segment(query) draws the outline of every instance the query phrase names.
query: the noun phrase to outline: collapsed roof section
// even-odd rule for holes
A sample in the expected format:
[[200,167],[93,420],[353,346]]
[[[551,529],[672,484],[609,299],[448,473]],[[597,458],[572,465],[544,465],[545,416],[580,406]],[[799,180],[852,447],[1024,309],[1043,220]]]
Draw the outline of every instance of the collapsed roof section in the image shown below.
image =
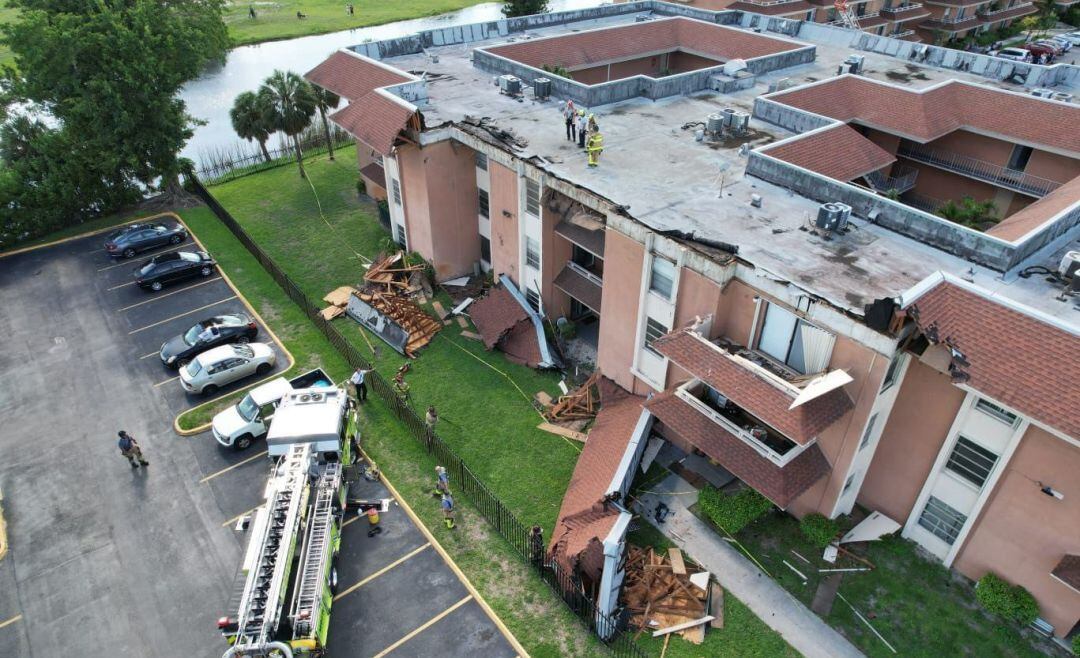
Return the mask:
[[532,310],[511,281],[505,275],[500,278],[500,284],[495,287],[484,297],[471,304],[469,315],[480,334],[487,349],[498,349],[506,354],[512,361],[535,368],[554,368],[555,361],[548,347],[539,316]]

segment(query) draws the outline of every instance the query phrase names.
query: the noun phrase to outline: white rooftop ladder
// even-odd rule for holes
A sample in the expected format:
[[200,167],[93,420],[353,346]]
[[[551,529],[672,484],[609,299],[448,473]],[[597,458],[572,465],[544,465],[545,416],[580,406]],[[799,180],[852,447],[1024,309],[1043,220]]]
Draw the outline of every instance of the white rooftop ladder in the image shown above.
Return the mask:
[[311,626],[317,619],[327,578],[327,563],[331,558],[330,546],[334,521],[334,499],[341,486],[342,472],[341,463],[327,463],[318,482],[315,498],[308,525],[308,534],[300,560],[293,610],[290,616],[294,629],[294,636],[306,636],[312,631]]
[[279,466],[268,487],[267,505],[257,513],[263,516],[254,526],[259,535],[252,535],[250,552],[258,545],[258,553],[248,573],[238,615],[237,637],[233,649],[233,655],[246,646],[253,647],[262,646],[272,641],[278,628],[285,591],[285,582],[300,521],[310,458],[310,444],[299,444],[292,447]]

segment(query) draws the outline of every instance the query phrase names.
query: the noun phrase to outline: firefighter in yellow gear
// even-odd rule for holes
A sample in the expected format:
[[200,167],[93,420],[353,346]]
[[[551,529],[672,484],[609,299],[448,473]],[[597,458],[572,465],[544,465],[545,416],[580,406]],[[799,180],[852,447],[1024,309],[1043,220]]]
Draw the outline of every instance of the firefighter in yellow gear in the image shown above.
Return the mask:
[[586,147],[588,155],[588,167],[594,167],[598,166],[599,159],[603,149],[603,140],[602,136],[599,132],[595,132],[589,135]]

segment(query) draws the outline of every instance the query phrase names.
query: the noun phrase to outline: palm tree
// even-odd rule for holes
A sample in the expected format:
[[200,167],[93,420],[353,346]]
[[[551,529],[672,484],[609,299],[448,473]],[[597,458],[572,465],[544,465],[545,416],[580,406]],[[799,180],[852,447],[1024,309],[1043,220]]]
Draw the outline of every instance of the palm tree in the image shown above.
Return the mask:
[[237,135],[246,140],[258,142],[265,161],[269,162],[271,158],[266,146],[267,141],[274,130],[268,110],[261,102],[261,98],[253,92],[248,91],[242,93],[237,96],[229,113],[232,125]]
[[260,103],[265,106],[274,128],[292,138],[301,178],[306,178],[299,135],[310,123],[315,111],[315,99],[310,85],[294,72],[275,70],[262,84],[258,92]]
[[340,97],[332,92],[319,86],[312,85],[312,89],[317,109],[320,115],[323,127],[329,153],[329,159],[334,161],[334,156],[330,130],[327,118],[329,110],[336,108],[340,102]]

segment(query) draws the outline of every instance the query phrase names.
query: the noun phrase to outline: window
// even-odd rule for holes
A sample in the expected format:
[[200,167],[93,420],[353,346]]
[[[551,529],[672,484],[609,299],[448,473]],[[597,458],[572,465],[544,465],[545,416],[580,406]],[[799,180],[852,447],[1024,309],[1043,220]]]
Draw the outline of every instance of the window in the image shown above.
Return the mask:
[[479,215],[486,218],[489,218],[489,195],[487,191],[479,188],[478,193]]
[[946,468],[978,488],[981,489],[991,473],[998,457],[997,455],[965,437],[960,436],[946,464]]
[[526,291],[526,298],[528,303],[535,311],[539,312],[540,308],[540,295],[536,290],[532,288],[528,288]]
[[975,405],[977,409],[1006,424],[1011,426],[1015,425],[1018,419],[1016,415],[997,405],[987,400],[980,398]]
[[878,414],[874,413],[870,418],[858,449],[861,450],[867,446],[870,442],[874,427]]
[[407,248],[406,240],[406,236],[404,226],[400,224],[395,224],[395,242],[403,248]]
[[966,521],[967,517],[931,495],[917,523],[921,526],[950,545],[954,543]]
[[853,473],[846,480],[840,495],[842,496],[846,494],[852,486],[858,474]]
[[662,258],[654,256],[652,262],[649,290],[655,292],[665,299],[671,300],[673,291],[675,272],[675,266],[672,262]]
[[481,256],[482,260],[490,264],[492,262],[491,257],[491,246],[490,241],[487,237],[481,236],[480,239],[481,252]]
[[657,321],[651,318],[647,318],[644,347],[658,356],[662,356],[651,346],[655,340],[668,333],[669,328]]
[[526,211],[535,217],[540,217],[540,186],[538,182],[526,178]]
[[526,264],[531,267],[536,269],[540,269],[540,246],[537,240],[531,237],[526,237]]
[[392,194],[394,203],[398,205],[402,205],[401,195],[401,191],[399,181],[395,179],[391,179],[392,187]]
[[1015,145],[1009,159],[1007,168],[1016,171],[1023,171],[1027,165],[1033,152],[1032,147],[1021,145]]
[[881,388],[879,393],[883,392],[889,388],[895,383],[898,369],[903,357],[903,354],[896,354],[891,361],[885,374]]
[[758,337],[758,350],[801,374],[812,374],[824,371],[828,366],[835,337],[828,333],[802,320],[792,313],[775,304],[767,303],[763,324]]
[[484,153],[476,152],[475,155],[475,164],[477,168],[486,171],[488,168],[488,162],[487,157]]

